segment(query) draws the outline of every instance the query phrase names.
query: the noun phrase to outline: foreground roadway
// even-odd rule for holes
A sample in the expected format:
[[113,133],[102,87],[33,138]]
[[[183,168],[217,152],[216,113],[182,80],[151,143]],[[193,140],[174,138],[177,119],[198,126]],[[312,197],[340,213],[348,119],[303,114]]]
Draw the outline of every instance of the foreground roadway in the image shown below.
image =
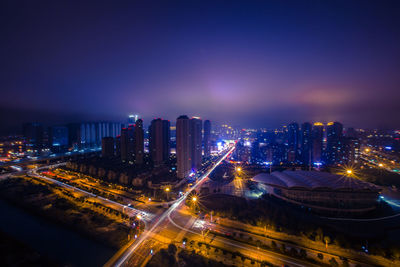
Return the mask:
[[[255,249],[254,246],[219,236],[211,235],[207,236],[202,233],[201,229],[197,229],[193,228],[193,223],[197,220],[192,215],[182,219],[181,212],[185,207],[184,203],[189,194],[204,183],[209,175],[236,147],[232,147],[221,159],[217,161],[209,171],[199,179],[197,183],[168,209],[163,213],[149,226],[149,230],[145,231],[138,239],[130,243],[122,249],[111,259],[105,265],[106,267],[111,266],[144,266],[151,257],[152,254],[157,252],[161,248],[166,247],[169,243],[174,243],[181,246],[183,245],[181,241],[184,237],[196,244],[199,242],[204,242],[217,247],[222,248],[228,251],[239,252],[248,257],[258,260],[265,260],[278,265],[295,266],[317,266],[305,261],[270,251],[259,249]],[[215,254],[211,256],[220,257]]]
[[[261,248],[257,248],[253,245],[236,240],[230,239],[222,236],[218,236],[212,233],[204,234],[204,228],[200,227],[196,227],[196,223],[194,223],[182,213],[180,211],[186,207],[181,206],[178,213],[178,211],[168,217],[170,224],[168,228],[170,232],[180,233],[185,232],[185,237],[190,241],[207,243],[208,245],[224,249],[231,252],[239,252],[243,255],[255,260],[266,261],[279,266],[319,266],[309,262],[286,255],[269,250],[265,250]],[[239,257],[236,261],[240,262]],[[170,237],[174,236],[172,233]]]
[[[149,241],[153,236],[168,226],[168,219],[171,214],[179,207],[184,203],[189,194],[195,189],[200,187],[214,169],[232,153],[236,146],[233,146],[218,161],[200,178],[197,181],[192,187],[169,208],[157,218],[153,222],[145,232],[140,235],[138,239],[130,243],[123,248],[106,263],[105,266],[126,266],[130,265],[135,266],[140,266],[147,258],[149,249],[155,251],[155,247],[153,246],[152,241]],[[130,258],[134,255],[135,255],[131,261]]]

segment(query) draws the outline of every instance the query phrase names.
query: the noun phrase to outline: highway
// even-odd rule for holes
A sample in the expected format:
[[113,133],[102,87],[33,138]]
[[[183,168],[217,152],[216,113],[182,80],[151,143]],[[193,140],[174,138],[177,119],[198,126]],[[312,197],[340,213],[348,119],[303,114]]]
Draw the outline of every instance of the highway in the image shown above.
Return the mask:
[[400,175],[400,165],[399,160],[396,156],[390,155],[381,151],[368,147],[361,149],[360,158],[363,160],[371,166],[376,168],[380,168],[386,170],[390,172],[395,173]]
[[0,167],[5,167],[15,165],[19,165],[19,166],[37,163],[37,162],[41,162],[49,160],[53,161],[59,159],[72,158],[70,157],[80,156],[88,154],[95,154],[100,152],[102,148],[92,148],[90,149],[86,149],[68,152],[60,153],[56,153],[44,156],[40,156],[27,158],[18,159],[4,162],[0,162]]
[[[183,237],[189,238],[196,241],[204,242],[205,238],[200,229],[192,229],[193,223],[196,219],[192,216],[187,216],[183,218],[180,213],[185,206],[184,203],[186,199],[192,191],[202,186],[203,183],[207,181],[209,175],[236,147],[232,147],[221,159],[217,161],[209,171],[201,177],[195,185],[154,221],[149,230],[145,231],[138,239],[123,250],[118,253],[108,262],[103,266],[144,266],[151,257],[152,253],[154,253],[159,249],[171,243],[181,242]],[[274,252],[256,248],[253,246],[239,241],[217,236],[213,236],[209,242],[218,247],[232,251],[237,251],[253,259],[266,260],[272,263],[280,265],[299,266],[317,266],[303,260],[294,258],[290,256],[281,254]]]
[[38,170],[58,167],[66,163],[60,163],[35,169],[27,171],[27,174],[34,177],[45,180],[49,182],[81,193],[87,196],[95,198],[103,204],[108,205],[115,209],[120,210],[126,214],[131,217],[135,217],[138,215],[140,215],[144,221],[149,222],[156,216],[145,211],[139,210],[129,206],[124,205],[120,203],[102,197],[78,188],[48,177],[42,175],[37,172]]
[[228,150],[223,157],[222,157],[215,163],[213,167],[208,170],[202,177],[198,179],[197,183],[192,187],[181,197],[168,209],[157,218],[151,226],[149,230],[146,231],[134,242],[121,253],[118,253],[118,258],[113,258],[104,266],[124,266],[125,262],[137,251],[144,242],[152,236],[155,232],[159,230],[160,225],[166,221],[170,215],[172,213],[183,203],[191,192],[197,188],[206,180],[208,176],[222,161],[226,159],[226,157],[236,148],[234,146]]
[[[210,238],[209,242],[214,245],[218,244],[220,248],[221,247],[227,247],[234,250],[239,251],[243,254],[256,259],[260,259],[267,260],[270,262],[278,264],[290,264],[290,266],[318,266],[298,259],[294,259],[288,256],[283,255],[278,253],[261,249],[257,249],[253,246],[239,241],[233,240],[226,238],[217,236],[213,236],[207,239],[202,233],[201,227],[191,227],[179,225],[178,221],[180,222],[185,221],[182,216],[177,214],[176,217],[180,219],[175,221],[174,220],[169,213],[168,218],[171,224],[172,224],[177,228],[189,233],[193,234],[190,238],[196,238],[202,241]],[[229,231],[233,230],[227,229]]]
[[[243,250],[250,250],[249,253],[254,252],[256,244],[250,245],[244,242],[223,237],[224,233],[230,233],[231,237],[236,232],[236,239],[245,239],[252,236],[252,240],[259,240],[263,243],[269,245],[274,241],[278,244],[285,244],[288,252],[292,247],[298,250],[303,249],[307,252],[307,255],[316,258],[318,253],[323,254],[325,258],[337,257],[340,256],[348,259],[350,263],[359,264],[363,266],[375,266],[380,264],[374,259],[367,256],[345,250],[336,250],[331,245],[328,252],[323,243],[312,242],[304,240],[299,236],[295,238],[280,232],[268,230],[268,233],[262,228],[224,218],[222,223],[211,223],[207,221],[198,219],[191,226],[184,225],[190,215],[187,209],[174,214],[175,216],[169,219],[177,228],[184,229],[189,232],[201,236],[201,232],[208,228],[211,231],[209,235],[213,235],[213,233],[219,233],[221,234],[213,238],[214,242],[219,241],[243,252]],[[261,249],[264,254],[268,254],[268,260],[273,263],[280,264],[288,264],[291,266],[297,266],[305,264],[301,259],[294,259],[290,257],[286,258],[280,254],[269,250],[265,251]],[[239,238],[240,234],[244,237]],[[308,267],[310,263],[306,263]]]

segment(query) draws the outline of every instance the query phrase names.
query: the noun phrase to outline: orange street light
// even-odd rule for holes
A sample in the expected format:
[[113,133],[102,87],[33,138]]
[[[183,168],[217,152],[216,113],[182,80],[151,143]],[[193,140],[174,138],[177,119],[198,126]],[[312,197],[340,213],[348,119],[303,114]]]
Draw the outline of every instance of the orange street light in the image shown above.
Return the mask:
[[169,195],[170,189],[171,188],[167,187],[166,186],[165,191],[167,194],[167,200],[169,200]]
[[346,172],[349,176],[350,175],[354,172],[350,169],[347,169]]

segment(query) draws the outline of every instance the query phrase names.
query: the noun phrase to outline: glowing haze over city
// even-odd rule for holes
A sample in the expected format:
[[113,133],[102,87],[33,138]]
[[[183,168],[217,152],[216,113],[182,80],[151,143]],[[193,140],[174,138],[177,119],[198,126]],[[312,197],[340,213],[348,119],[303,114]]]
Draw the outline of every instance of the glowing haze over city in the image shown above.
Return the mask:
[[[400,33],[399,4],[394,1],[379,3],[375,1],[276,1],[244,3],[237,1],[180,1],[176,3],[124,1],[118,4],[109,3],[43,1],[32,3],[25,1],[5,1],[1,7],[2,33],[1,52],[2,60],[0,105],[6,110],[12,110],[20,121],[19,110],[26,111],[37,121],[36,114],[54,122],[54,113],[59,113],[66,120],[81,115],[91,119],[120,118],[134,111],[149,119],[158,116],[173,118],[188,112],[220,121],[252,127],[276,127],[291,120],[340,121],[356,127],[393,127],[399,124],[399,83]],[[2,119],[9,122],[12,117],[2,115]]]

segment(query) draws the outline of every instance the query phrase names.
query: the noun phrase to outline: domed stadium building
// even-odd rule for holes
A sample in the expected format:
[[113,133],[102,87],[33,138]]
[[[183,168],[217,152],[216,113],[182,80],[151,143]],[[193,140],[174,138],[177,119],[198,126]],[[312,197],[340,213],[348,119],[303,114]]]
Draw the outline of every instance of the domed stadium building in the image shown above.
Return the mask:
[[285,201],[305,207],[318,212],[339,213],[364,213],[375,209],[378,201],[380,191],[378,187],[372,184],[351,177],[336,175],[324,172],[314,171],[284,171],[282,172],[274,172],[271,174],[261,173],[252,178],[254,182],[258,183],[258,187],[265,192]]

